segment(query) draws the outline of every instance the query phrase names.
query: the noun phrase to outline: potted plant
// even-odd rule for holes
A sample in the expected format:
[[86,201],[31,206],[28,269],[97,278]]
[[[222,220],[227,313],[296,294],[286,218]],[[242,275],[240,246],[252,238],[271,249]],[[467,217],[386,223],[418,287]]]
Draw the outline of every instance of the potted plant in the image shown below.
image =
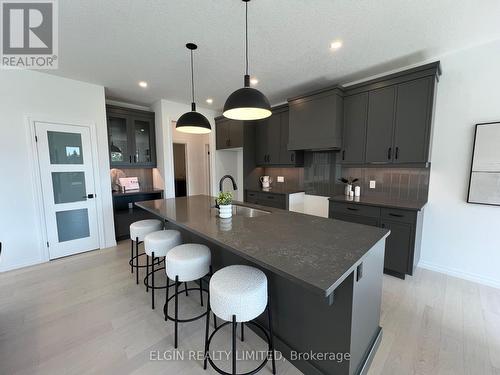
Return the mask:
[[356,178],[348,177],[350,178],[340,178],[339,181],[343,182],[345,185],[345,195],[349,196],[350,192],[352,189],[352,185],[360,179]]
[[216,202],[219,208],[219,216],[222,218],[230,218],[232,215],[232,193],[228,192],[220,192],[216,198]]

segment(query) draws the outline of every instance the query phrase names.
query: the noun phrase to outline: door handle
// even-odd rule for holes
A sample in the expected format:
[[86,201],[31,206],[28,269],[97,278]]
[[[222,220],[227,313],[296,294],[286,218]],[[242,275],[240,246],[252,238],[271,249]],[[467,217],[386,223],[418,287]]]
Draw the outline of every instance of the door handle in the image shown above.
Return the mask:
[[92,199],[97,195],[92,194],[88,194],[88,195],[82,197],[88,199]]

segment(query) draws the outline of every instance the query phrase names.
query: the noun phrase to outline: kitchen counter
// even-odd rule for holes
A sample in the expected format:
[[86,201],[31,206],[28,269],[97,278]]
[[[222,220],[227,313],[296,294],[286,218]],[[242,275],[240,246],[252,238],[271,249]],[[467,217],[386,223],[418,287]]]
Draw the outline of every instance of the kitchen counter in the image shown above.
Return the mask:
[[142,194],[159,193],[163,193],[163,189],[159,189],[148,187],[138,189],[134,190],[129,190],[125,192],[117,191],[113,191],[112,194],[113,197],[130,196],[138,195]]
[[[238,214],[229,219],[219,219],[217,209],[213,208],[214,198],[207,196],[192,196],[183,198],[163,199],[136,203],[136,205],[165,220],[167,228],[180,230],[184,242],[207,244],[211,251],[214,272],[228,265],[241,264],[259,268],[267,275],[273,322],[274,340],[276,348],[304,374],[313,375],[330,374],[343,375],[362,374],[371,361],[381,340],[380,313],[381,306],[385,241],[390,232],[385,229],[307,215],[273,208],[238,202],[233,204],[256,208],[269,212],[252,217]],[[349,353],[350,358],[339,361],[334,359],[326,360],[311,357],[297,358],[296,353]],[[256,321],[267,326],[266,314],[262,314]],[[258,329],[255,333],[262,335]]]
[[326,297],[330,295],[335,289],[348,275],[374,245],[390,233],[384,229],[312,216],[288,211],[244,203],[237,203],[271,212],[271,214],[252,218],[234,215],[231,221],[231,231],[224,227],[225,222],[218,217],[218,209],[212,208],[215,198],[199,196],[157,200],[136,203],[137,206],[161,217],[203,237],[216,242],[243,257],[306,287],[311,290]]
[[375,197],[368,197],[364,196],[351,198],[344,195],[340,195],[329,198],[329,200],[337,202],[346,203],[374,206],[390,208],[402,209],[419,211],[423,209],[423,208],[427,202],[425,201],[416,201],[396,199],[391,198]]

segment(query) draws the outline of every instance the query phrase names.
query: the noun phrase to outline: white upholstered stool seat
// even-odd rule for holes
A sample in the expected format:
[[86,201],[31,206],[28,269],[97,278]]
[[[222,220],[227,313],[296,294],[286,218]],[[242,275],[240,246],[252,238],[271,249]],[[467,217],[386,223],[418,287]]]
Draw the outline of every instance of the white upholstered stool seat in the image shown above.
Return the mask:
[[161,230],[163,227],[162,221],[155,219],[148,219],[146,220],[142,220],[135,222],[130,225],[130,236],[131,240],[136,241],[136,238],[140,242],[144,241],[145,236],[150,233]]
[[152,256],[153,251],[155,256],[156,257],[165,257],[168,252],[173,248],[181,244],[182,243],[181,234],[178,230],[160,230],[147,234],[144,239],[144,245],[145,251],[148,256]]
[[221,269],[212,276],[209,287],[210,303],[211,310],[220,318],[227,321],[231,321],[234,314],[237,322],[247,322],[253,320],[265,311],[268,300],[268,285],[266,275],[260,270],[254,267],[242,265],[233,265]]
[[165,258],[166,262],[166,275],[172,280],[176,280],[177,276],[179,282],[185,282],[197,280],[210,273],[211,257],[210,249],[206,246],[201,244],[188,243],[177,246],[168,252]]

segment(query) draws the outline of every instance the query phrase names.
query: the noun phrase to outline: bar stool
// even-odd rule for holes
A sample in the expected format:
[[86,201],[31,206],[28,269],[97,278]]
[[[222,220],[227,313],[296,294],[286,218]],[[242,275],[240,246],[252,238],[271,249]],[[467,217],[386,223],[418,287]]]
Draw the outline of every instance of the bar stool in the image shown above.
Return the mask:
[[[241,340],[244,341],[244,325],[251,325],[260,329],[267,339],[269,352],[272,362],[272,373],[276,374],[274,347],[273,338],[271,308],[266,275],[259,269],[243,265],[233,265],[221,269],[211,277],[209,287],[209,303],[206,316],[210,310],[218,317],[226,321],[217,328],[209,335],[209,319],[206,320],[204,369],[206,370],[208,361],[214,370],[223,375],[229,374],[216,366],[209,354],[210,343],[215,334],[223,327],[232,324],[232,374],[236,374],[236,334],[237,324],[241,323]],[[263,326],[254,320],[265,311],[267,306],[269,331]],[[267,355],[263,362],[255,369],[244,374],[255,374],[263,368],[269,360]]]
[[[165,320],[171,319],[174,323],[174,347],[177,348],[178,344],[178,323],[182,323],[194,321],[210,313],[208,311],[189,319],[180,319],[178,316],[178,301],[179,289],[179,282],[199,281],[199,287],[186,288],[186,291],[191,290],[199,290],[200,294],[201,305],[203,306],[203,293],[209,290],[203,289],[202,282],[204,277],[211,274],[211,255],[210,250],[207,246],[199,244],[190,243],[177,246],[169,251],[165,256],[167,280],[166,297],[166,302],[164,306]],[[174,317],[168,316],[168,303],[174,297],[174,311],[175,309]],[[170,279],[174,280],[175,290],[174,295],[169,296]]]
[[[146,235],[153,232],[163,229],[163,225],[162,221],[154,219],[148,219],[146,220],[142,220],[135,222],[130,225],[131,253],[129,264],[131,267],[131,273],[134,273],[134,267],[136,270],[136,284],[139,284],[139,268],[143,268],[147,266],[139,266],[139,257],[138,250],[139,244],[143,242]],[[134,242],[135,244],[135,257],[134,254]],[[135,259],[135,265],[133,264]]]
[[[182,243],[181,234],[178,230],[160,230],[147,234],[144,239],[144,245],[146,256],[146,276],[144,279],[144,283],[146,287],[146,293],[151,289],[152,309],[155,309],[155,289],[163,289],[167,287],[166,285],[162,286],[155,286],[155,273],[166,268],[164,266],[155,270],[155,260],[158,259],[156,264],[160,264],[159,257],[165,257],[170,250]],[[149,279],[151,276],[151,286],[149,283]],[[151,258],[151,272],[150,269],[150,256]]]

